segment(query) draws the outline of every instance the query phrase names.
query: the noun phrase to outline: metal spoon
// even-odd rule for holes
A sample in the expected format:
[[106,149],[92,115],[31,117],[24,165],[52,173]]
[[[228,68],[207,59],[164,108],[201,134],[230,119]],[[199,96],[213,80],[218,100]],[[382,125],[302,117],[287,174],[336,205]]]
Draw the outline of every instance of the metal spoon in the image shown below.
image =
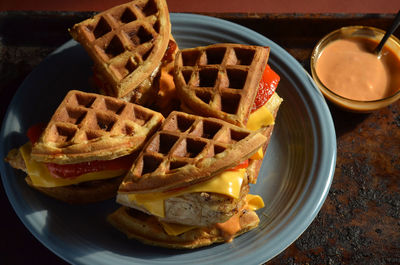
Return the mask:
[[381,51],[388,38],[390,37],[400,24],[400,10],[399,10],[394,20],[394,21],[389,29],[390,30],[387,30],[384,36],[376,48],[375,47],[374,53],[378,55],[379,58],[381,54]]

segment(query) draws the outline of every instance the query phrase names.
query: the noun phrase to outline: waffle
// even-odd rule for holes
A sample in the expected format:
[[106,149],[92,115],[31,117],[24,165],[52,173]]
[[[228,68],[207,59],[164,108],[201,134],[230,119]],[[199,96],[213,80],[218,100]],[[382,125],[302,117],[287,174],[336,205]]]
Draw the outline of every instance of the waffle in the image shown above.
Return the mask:
[[79,42],[86,50],[93,60],[95,70],[102,78],[105,83],[105,90],[108,95],[120,98],[129,95],[135,99],[135,102],[139,101],[148,87],[135,90],[155,72],[157,71],[168,45],[171,29],[168,8],[165,0],[136,0],[131,2],[111,8],[73,26],[70,32],[73,38]]
[[258,89],[258,85],[267,64],[269,53],[269,48],[265,47],[236,44],[217,44],[209,46],[180,50],[177,55],[175,62],[174,78],[178,94],[182,102],[194,113],[198,115],[215,117],[243,127],[246,123],[252,107]]
[[260,131],[251,131],[214,118],[207,118],[174,111],[167,118],[163,123],[160,130],[150,139],[131,168],[120,187],[119,192],[135,192],[133,193],[164,191],[172,189],[181,188],[209,179],[226,169],[236,166],[239,162],[248,158],[262,146],[267,139]]
[[[128,238],[134,238],[146,244],[151,245],[177,249],[192,249],[202,247],[220,242],[226,242],[226,239],[219,229],[215,226],[195,228],[177,236],[168,235],[164,230],[162,226],[158,221],[156,217],[125,207],[120,207],[120,208],[108,216],[107,220],[116,228],[127,235]],[[250,210],[242,210],[239,214],[239,219],[241,230],[236,233],[234,237],[249,231],[257,227],[259,223],[259,219],[256,213]]]
[[69,164],[97,160],[110,160],[122,156],[127,155],[144,145],[149,136],[156,131],[163,121],[163,116],[159,113],[138,105],[126,102],[122,100],[96,94],[73,90],[68,93],[55,112],[43,133],[37,143],[33,146],[32,153],[32,158],[38,161],[45,162],[51,162],[61,164]]

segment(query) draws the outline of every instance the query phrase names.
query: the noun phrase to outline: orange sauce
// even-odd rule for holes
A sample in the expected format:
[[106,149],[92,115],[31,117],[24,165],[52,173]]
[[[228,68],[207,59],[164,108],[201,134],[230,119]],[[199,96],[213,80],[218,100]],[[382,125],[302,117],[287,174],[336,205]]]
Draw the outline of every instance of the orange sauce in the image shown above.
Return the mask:
[[239,213],[238,213],[234,215],[224,223],[217,223],[216,226],[221,232],[223,237],[226,242],[230,242],[232,241],[234,236],[237,232],[241,230],[240,219],[240,210]]
[[386,47],[383,49],[380,57],[371,52],[378,44],[378,42],[370,39],[359,37],[343,39],[334,41],[325,47],[317,61],[316,66],[316,71],[319,78],[323,84],[333,92],[343,97],[355,100],[366,101],[378,100],[395,94],[400,88],[400,59],[394,52]]

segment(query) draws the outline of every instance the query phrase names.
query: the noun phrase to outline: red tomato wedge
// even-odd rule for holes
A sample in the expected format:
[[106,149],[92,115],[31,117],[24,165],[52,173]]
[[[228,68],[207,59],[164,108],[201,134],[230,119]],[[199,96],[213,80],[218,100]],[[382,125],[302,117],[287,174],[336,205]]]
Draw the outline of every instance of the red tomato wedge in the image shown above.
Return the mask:
[[171,62],[174,58],[174,53],[177,47],[177,45],[175,41],[171,40],[170,39],[167,48],[167,49],[162,60],[164,62]]
[[108,170],[129,170],[133,163],[135,157],[134,155],[130,155],[111,160],[99,160],[74,164],[65,164],[45,163],[51,175],[57,178],[75,178],[79,176],[87,173],[103,171]]
[[43,123],[39,123],[30,127],[27,132],[27,136],[32,144],[36,143],[39,139],[42,133],[45,129],[47,125],[48,124]]
[[243,161],[234,167],[229,169],[226,170],[232,171],[239,170],[237,169],[247,168],[249,164],[249,160],[248,159],[244,161]]
[[277,87],[280,80],[280,76],[271,69],[269,65],[267,65],[264,71],[261,81],[260,80],[258,91],[252,108],[252,112],[253,112],[265,104],[274,93]]

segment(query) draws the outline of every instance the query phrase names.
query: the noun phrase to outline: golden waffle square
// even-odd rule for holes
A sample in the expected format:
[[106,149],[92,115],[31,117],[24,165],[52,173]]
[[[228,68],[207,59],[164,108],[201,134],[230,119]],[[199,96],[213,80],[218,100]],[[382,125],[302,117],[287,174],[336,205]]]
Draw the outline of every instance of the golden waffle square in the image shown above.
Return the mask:
[[175,62],[174,78],[178,94],[182,102],[194,113],[198,115],[209,116],[215,117],[243,127],[246,123],[258,90],[258,86],[261,79],[268,60],[269,52],[269,48],[265,47],[237,44],[213,44],[215,45],[180,50],[177,55]]
[[171,28],[170,23],[168,8],[165,0],[136,0],[125,4],[114,7],[98,14],[93,17],[73,26],[70,32],[74,39],[78,41],[83,46],[94,61],[94,67],[105,83],[106,88],[108,95],[120,98],[126,96],[130,93],[138,93],[132,97],[139,100],[141,91],[134,91],[140,84],[151,76],[153,72],[157,71],[168,45]]
[[152,135],[159,127],[164,119],[161,114],[141,106],[118,99],[101,95],[73,90],[68,93],[55,112],[38,142],[33,146],[32,153],[32,158],[38,161],[59,163],[60,164],[69,164],[97,160],[108,160],[129,154],[144,145],[146,139]]
[[202,117],[181,112],[174,111],[166,118],[161,127],[148,142],[139,155],[120,187],[119,192],[131,192],[136,193],[162,191],[185,187],[209,179],[227,169],[235,166],[252,155],[266,142],[267,138],[262,135],[262,131],[251,131],[218,119]]

